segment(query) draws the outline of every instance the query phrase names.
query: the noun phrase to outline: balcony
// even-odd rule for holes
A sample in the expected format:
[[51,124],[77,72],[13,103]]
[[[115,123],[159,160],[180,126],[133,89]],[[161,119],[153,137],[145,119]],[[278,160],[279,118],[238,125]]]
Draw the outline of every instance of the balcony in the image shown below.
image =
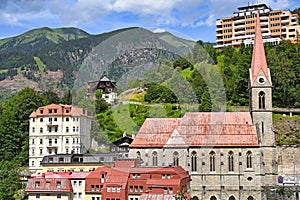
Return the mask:
[[220,33],[218,33],[216,34],[217,38],[218,36],[222,36],[224,34]]
[[260,22],[260,25],[268,25],[270,23],[268,22]]
[[244,23],[243,25],[239,25],[234,27],[234,29],[243,29],[245,27]]
[[218,26],[216,29],[216,31],[222,31],[222,27],[219,28]]
[[235,19],[234,24],[245,23],[245,19],[238,19],[240,20],[236,20]]
[[285,13],[281,14],[281,17],[289,17],[289,14]]
[[291,21],[289,20],[282,20],[281,23],[289,23]]

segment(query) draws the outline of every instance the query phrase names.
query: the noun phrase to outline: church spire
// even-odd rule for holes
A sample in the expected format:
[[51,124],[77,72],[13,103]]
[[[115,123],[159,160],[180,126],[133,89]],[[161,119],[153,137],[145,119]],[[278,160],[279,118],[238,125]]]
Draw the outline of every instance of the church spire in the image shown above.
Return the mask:
[[270,76],[266,60],[263,42],[260,24],[260,20],[259,11],[258,9],[257,14],[256,20],[255,35],[254,42],[252,59],[251,68],[251,85],[253,85],[253,84],[257,78],[261,70],[264,74],[264,75],[269,82],[270,84],[271,82]]

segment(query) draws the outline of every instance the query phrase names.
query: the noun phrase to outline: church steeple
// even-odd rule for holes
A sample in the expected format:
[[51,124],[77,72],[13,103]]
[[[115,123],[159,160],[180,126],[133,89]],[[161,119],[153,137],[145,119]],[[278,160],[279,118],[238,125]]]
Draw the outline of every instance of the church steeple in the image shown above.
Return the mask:
[[259,11],[257,11],[256,23],[255,30],[255,35],[254,42],[252,59],[251,68],[250,84],[253,85],[255,81],[259,81],[260,80],[257,80],[262,71],[264,77],[268,80],[268,81],[271,86],[271,80],[269,71],[266,60],[263,42],[261,29],[260,24],[260,20]]

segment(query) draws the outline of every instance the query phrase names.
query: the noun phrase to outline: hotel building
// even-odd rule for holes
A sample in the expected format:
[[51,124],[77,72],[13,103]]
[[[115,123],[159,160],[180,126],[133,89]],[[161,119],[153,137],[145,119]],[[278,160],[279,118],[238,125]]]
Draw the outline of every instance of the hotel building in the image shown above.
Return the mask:
[[298,18],[299,18],[297,14],[293,14],[288,10],[273,10],[265,4],[256,4],[240,7],[239,6],[238,11],[234,12],[233,16],[223,18],[216,20],[216,43],[215,48],[221,48],[225,46],[231,46],[235,48],[239,48],[243,42],[246,45],[252,45],[254,40],[255,32],[255,18],[257,11],[259,11],[260,17],[260,22],[263,39],[263,42],[268,42],[274,44],[278,44],[282,40],[289,40],[294,41],[297,36],[297,29],[293,28],[298,25]]
[[51,104],[51,105],[40,107],[30,115],[29,130],[29,170],[32,171],[42,170],[41,164],[43,157],[49,155],[79,153],[85,153],[90,147],[90,132],[92,119],[86,110],[69,105],[58,104]]

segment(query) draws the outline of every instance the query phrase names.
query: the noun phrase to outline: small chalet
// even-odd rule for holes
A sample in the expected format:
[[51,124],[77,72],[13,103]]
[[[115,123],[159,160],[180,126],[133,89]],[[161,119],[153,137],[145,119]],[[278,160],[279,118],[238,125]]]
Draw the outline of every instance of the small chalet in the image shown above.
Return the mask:
[[108,103],[113,103],[114,101],[117,97],[117,92],[116,81],[112,80],[111,80],[105,76],[103,76],[100,80],[94,81],[89,81],[88,84],[87,88],[88,92],[87,91],[87,96],[92,96],[95,94],[96,90],[100,90],[102,93],[102,98]]

